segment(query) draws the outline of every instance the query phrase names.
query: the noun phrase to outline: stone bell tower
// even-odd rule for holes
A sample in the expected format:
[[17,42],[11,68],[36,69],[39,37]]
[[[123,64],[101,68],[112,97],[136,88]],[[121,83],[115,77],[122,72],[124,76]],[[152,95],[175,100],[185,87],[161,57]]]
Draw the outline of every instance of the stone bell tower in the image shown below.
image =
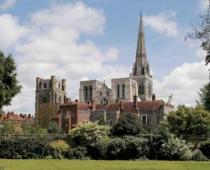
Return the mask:
[[65,104],[64,103],[66,92],[66,81],[65,79],[59,80],[56,79],[55,76],[51,76],[51,78],[49,79],[44,79],[37,77],[36,80],[36,90],[35,109],[35,113],[36,125],[42,127],[47,127],[51,121],[52,118],[54,114],[55,114],[59,111],[60,107],[61,104]]

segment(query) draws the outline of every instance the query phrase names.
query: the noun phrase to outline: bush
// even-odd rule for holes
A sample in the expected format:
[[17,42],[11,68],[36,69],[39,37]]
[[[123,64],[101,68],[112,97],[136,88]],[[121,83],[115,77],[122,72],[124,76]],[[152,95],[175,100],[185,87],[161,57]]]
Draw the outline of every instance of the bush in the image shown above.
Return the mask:
[[207,161],[208,160],[204,154],[198,149],[194,151],[192,156],[192,160],[199,161]]
[[49,142],[49,146],[52,150],[51,149],[53,157],[56,158],[62,159],[65,152],[67,152],[69,148],[69,145],[63,140],[57,140]]
[[49,140],[45,138],[14,138],[6,137],[8,138],[3,137],[5,138],[0,138],[0,148],[4,148],[0,150],[0,158],[13,159],[41,159],[46,157],[50,152],[50,150],[48,146]]
[[147,155],[149,155],[149,149],[147,145],[147,139],[139,137],[129,136],[127,136],[123,138],[125,141],[126,146],[125,153],[124,152],[125,159],[146,159]]
[[68,137],[68,143],[72,146],[87,146],[95,143],[104,137],[107,136],[108,131],[108,127],[104,126],[101,126],[95,123],[84,123],[79,125],[71,131]]
[[181,140],[173,135],[172,133],[167,140],[162,144],[160,149],[161,157],[162,159],[169,160],[190,160],[192,157],[192,153],[188,146],[186,144],[184,140]]
[[205,156],[209,159],[210,159],[210,140],[207,141],[201,144],[200,149]]
[[104,159],[107,159],[107,147],[111,139],[110,138],[106,136],[107,137],[105,137],[98,141],[94,144],[90,145],[87,147],[88,151],[88,156],[89,154],[91,158],[97,160],[102,159],[106,160]]
[[71,159],[76,159],[85,160],[90,158],[87,156],[87,151],[86,147],[78,147],[74,148],[71,148],[65,155],[66,158]]
[[136,117],[129,113],[124,113],[126,114],[123,114],[120,118],[117,123],[115,123],[111,129],[111,131],[110,131],[113,136],[119,136],[130,135],[134,135],[139,134],[140,130],[140,120]]
[[125,160],[126,158],[124,154],[125,154],[126,146],[126,144],[124,140],[120,138],[115,138],[111,139],[107,147],[107,158],[111,160],[120,159]]

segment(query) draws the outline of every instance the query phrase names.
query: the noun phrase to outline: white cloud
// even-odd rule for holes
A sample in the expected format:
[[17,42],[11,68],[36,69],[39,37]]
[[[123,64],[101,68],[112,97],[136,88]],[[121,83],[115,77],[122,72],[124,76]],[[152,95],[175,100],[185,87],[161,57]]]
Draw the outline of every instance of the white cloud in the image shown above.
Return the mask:
[[174,20],[175,13],[161,13],[157,15],[150,15],[144,16],[144,22],[146,26],[148,26],[158,33],[164,34],[168,36],[177,36],[178,32],[178,29],[177,24]]
[[16,1],[17,0],[4,0],[4,1],[0,3],[0,10],[4,10],[4,11],[8,9],[13,7],[15,5]]
[[[11,106],[6,108],[6,110],[14,110],[18,112],[34,113],[35,79],[37,76],[45,78],[49,78],[52,74],[59,78],[63,78],[67,79],[68,95],[73,98],[78,97],[79,81],[86,78],[97,78],[103,81],[103,80],[110,81],[111,77],[127,75],[128,69],[122,66],[113,66],[108,64],[109,62],[118,58],[118,50],[113,47],[105,50],[100,49],[94,42],[88,40],[88,36],[93,36],[103,34],[106,19],[101,11],[89,7],[80,2],[74,3],[59,5],[54,5],[50,8],[39,11],[31,15],[27,25],[23,25],[28,29],[27,35],[24,36],[24,41],[19,41],[18,45],[14,46],[16,56],[16,60],[18,64],[18,71],[19,79],[23,87],[22,92],[14,98]],[[87,35],[86,40],[81,40],[81,36],[85,34]]]
[[13,46],[26,32],[26,28],[20,24],[17,18],[9,14],[3,14],[1,15],[0,16],[0,24],[1,22],[0,31],[0,49],[4,49]]
[[171,93],[174,96],[176,104],[181,104],[194,105],[199,98],[198,94],[199,90],[208,80],[208,68],[206,67],[205,66],[204,62],[195,62],[193,63],[184,63],[180,66],[171,71],[170,73],[161,80],[156,80],[154,83],[155,91],[158,95],[163,96],[169,96]]
[[209,0],[200,0],[200,6],[202,11],[206,11],[208,8],[209,4]]

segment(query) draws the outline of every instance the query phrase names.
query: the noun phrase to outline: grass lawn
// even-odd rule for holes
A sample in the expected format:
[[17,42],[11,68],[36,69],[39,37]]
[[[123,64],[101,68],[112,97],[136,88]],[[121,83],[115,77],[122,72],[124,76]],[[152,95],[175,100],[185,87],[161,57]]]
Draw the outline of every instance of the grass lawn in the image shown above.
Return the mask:
[[210,162],[191,162],[189,161],[185,162],[156,161],[94,161],[90,160],[86,161],[72,160],[8,160],[0,159],[0,170],[210,170]]

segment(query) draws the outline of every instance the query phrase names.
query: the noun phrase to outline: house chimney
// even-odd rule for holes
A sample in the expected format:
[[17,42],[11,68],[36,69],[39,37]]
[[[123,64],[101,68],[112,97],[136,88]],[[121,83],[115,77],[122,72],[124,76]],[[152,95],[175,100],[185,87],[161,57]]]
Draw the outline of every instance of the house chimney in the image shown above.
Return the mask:
[[135,107],[136,109],[137,105],[137,96],[135,96],[137,95],[133,96],[133,107]]
[[154,93],[152,96],[152,101],[155,101],[156,99],[156,95]]

